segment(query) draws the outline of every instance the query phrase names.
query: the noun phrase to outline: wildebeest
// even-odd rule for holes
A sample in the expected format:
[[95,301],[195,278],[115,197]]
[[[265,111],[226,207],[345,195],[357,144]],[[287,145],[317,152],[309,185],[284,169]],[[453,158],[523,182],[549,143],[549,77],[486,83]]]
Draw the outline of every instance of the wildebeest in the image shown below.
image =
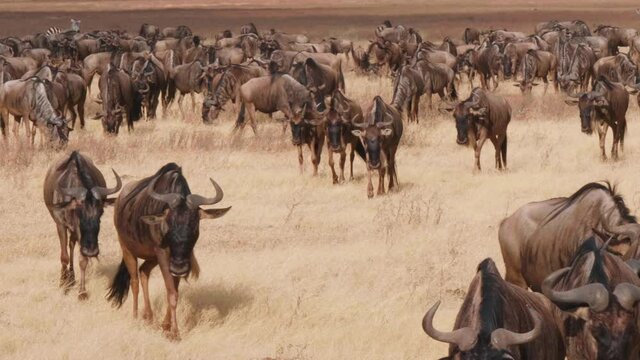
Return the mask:
[[500,50],[498,44],[493,44],[481,49],[477,52],[476,69],[479,75],[480,75],[481,85],[483,89],[490,89],[490,81],[494,82],[493,90],[495,90],[498,86],[500,74],[503,72],[503,59],[500,55]]
[[517,79],[517,70],[522,60],[526,54],[530,50],[537,50],[538,46],[535,44],[527,42],[519,42],[515,43],[510,43],[505,46],[503,52],[503,58],[502,63],[503,67],[503,71],[505,78],[509,78],[513,75]]
[[177,67],[170,66],[169,69],[168,88],[167,93],[167,105],[171,104],[175,98],[176,91],[180,92],[178,100],[178,106],[181,114],[184,116],[184,111],[182,106],[182,102],[185,95],[189,94],[192,101],[192,110],[195,110],[195,98],[194,93],[200,93],[206,88],[205,85],[206,67],[198,60],[194,60],[193,62],[176,66]]
[[65,109],[71,113],[71,117],[69,120],[72,128],[75,128],[75,121],[78,116],[80,120],[80,128],[84,128],[85,122],[84,113],[84,109],[87,91],[86,84],[81,76],[72,72],[63,70],[59,70],[54,77],[54,81],[60,84],[66,93],[66,100]]
[[151,24],[143,23],[139,31],[139,35],[151,42],[153,42],[158,38],[160,34],[160,30],[158,26]]
[[637,67],[626,54],[619,54],[615,56],[604,57],[597,60],[593,66],[593,74],[594,80],[601,76],[606,78],[612,82],[617,82],[635,89],[636,87]]
[[640,281],[636,273],[618,256],[608,253],[603,243],[592,236],[578,248],[568,267],[558,270],[547,277],[542,284],[542,292],[564,312],[562,322],[568,359],[599,359],[606,360],[623,359],[638,360],[640,348],[640,332],[637,326],[638,308],[636,304],[640,299]]
[[425,58],[415,62],[414,68],[421,74],[424,84],[424,93],[427,97],[429,109],[432,109],[432,95],[436,93],[438,94],[441,100],[457,100],[458,98],[454,82],[455,78],[455,73],[451,68],[444,64],[440,63],[434,63]]
[[599,183],[588,183],[568,197],[560,197],[529,203],[521,207],[501,222],[498,235],[501,249],[506,268],[506,280],[524,288],[528,287],[535,291],[540,291],[542,281],[554,271],[570,265],[570,261],[584,240],[593,234],[593,229],[611,234],[617,237],[617,251],[627,256],[635,254],[633,250],[627,251],[629,244],[637,247],[636,241],[640,235],[640,227],[620,196],[608,182],[603,184]]
[[333,37],[327,38],[322,41],[329,44],[329,48],[331,53],[336,55],[340,54],[344,54],[347,64],[349,63],[349,52],[353,51],[353,42],[349,40],[345,39],[340,39]]
[[340,61],[336,62],[333,66],[328,66],[319,63],[311,57],[306,59],[303,63],[298,63],[292,66],[291,75],[299,82],[313,92],[316,105],[323,111],[325,107],[324,100],[327,96],[330,96],[337,90],[345,91],[345,84]]
[[223,73],[208,97],[207,101],[203,102],[203,108],[202,112],[203,122],[208,123],[217,119],[220,111],[224,111],[225,104],[230,100],[236,104],[236,107],[240,106],[241,101],[240,94],[240,89],[243,84],[253,78],[267,75],[267,71],[260,66],[251,64],[247,65],[232,65],[226,68],[222,68]]
[[162,64],[151,54],[148,60],[139,60],[134,64],[131,75],[133,89],[142,97],[142,104],[146,111],[146,115],[148,119],[155,119],[157,108],[159,104],[159,100],[162,99],[164,112],[166,113],[166,100],[165,96],[167,91],[167,83],[164,70]]
[[117,135],[124,116],[126,116],[128,132],[134,129],[134,122],[139,120],[142,114],[142,95],[134,89],[132,81],[130,77],[125,71],[116,68],[110,65],[107,71],[104,72],[100,78],[99,83],[102,107],[102,111],[95,116],[94,119],[102,119],[102,123],[104,132]]
[[403,57],[401,49],[399,45],[395,43],[387,41],[377,41],[375,42],[371,42],[367,50],[367,54],[371,54],[373,53],[376,60],[376,65],[379,70],[383,65],[387,65],[389,72],[396,72],[403,62]]
[[[364,149],[358,138],[351,133],[354,128],[354,123],[363,121],[362,111],[360,105],[356,102],[348,98],[338,89],[332,97],[330,108],[325,121],[325,131],[327,135],[327,146],[329,161],[329,166],[331,167],[333,183],[336,184],[345,180],[344,173],[344,168],[346,160],[346,146],[350,145],[350,180],[354,180],[353,173],[353,163],[356,151],[361,158],[365,159]],[[340,176],[338,177],[334,167],[333,154],[340,153]]]
[[[149,275],[155,266],[159,264],[167,293],[167,311],[163,323],[163,328],[171,338],[178,339],[179,335],[176,314],[178,298],[178,288],[181,278],[190,275],[197,278],[200,270],[193,251],[199,236],[199,220],[219,218],[228,212],[230,207],[219,209],[201,209],[205,205],[213,205],[223,200],[223,192],[219,185],[210,179],[217,193],[212,199],[192,193],[180,167],[174,163],[168,163],[151,176],[126,185],[119,195],[115,203],[114,220],[123,257],[112,283],[107,298],[117,306],[121,306],[127,295],[130,287],[133,293],[133,315],[136,319],[138,312],[139,278],[142,283],[144,306],[143,318],[150,322],[153,317],[148,288]],[[145,259],[138,270],[137,258]]]
[[161,35],[166,38],[168,37],[180,39],[189,36],[193,36],[193,32],[192,31],[188,26],[184,25],[180,25],[176,27],[167,27],[161,30]]
[[79,242],[81,258],[80,262],[81,276],[79,292],[79,299],[86,299],[85,274],[88,259],[99,254],[98,236],[100,228],[100,219],[106,206],[114,204],[115,198],[106,197],[117,192],[122,188],[121,179],[113,169],[117,184],[112,188],[107,188],[105,180],[101,172],[88,157],[75,151],[52,165],[47,172],[44,183],[44,200],[48,210],[56,225],[61,251],[60,259],[62,266],[60,280],[60,286],[69,287],[75,282],[74,267],[73,261],[75,245]]
[[397,170],[395,158],[398,146],[403,133],[403,125],[400,110],[385,103],[380,96],[376,96],[370,105],[364,112],[364,122],[354,122],[355,129],[351,132],[359,138],[365,150],[368,179],[367,194],[370,199],[374,196],[372,180],[373,171],[378,170],[379,176],[377,195],[381,195],[385,193],[384,181],[386,172],[388,172],[389,180],[388,191],[398,190]]
[[[68,142],[70,129],[66,118],[61,114],[56,112],[57,104],[52,104],[51,100],[56,97],[48,91],[44,81],[36,76],[23,80],[11,80],[4,83],[4,66],[2,58],[0,58],[0,117],[2,133],[6,136],[6,129],[10,114],[15,118],[14,133],[18,137],[18,122],[24,121],[26,136],[31,138],[31,145],[35,142],[36,129],[40,131],[43,142],[46,135],[48,145],[53,145],[57,141],[61,147]],[[29,123],[34,122],[31,131]]]
[[614,55],[618,54],[618,47],[626,46],[630,46],[633,38],[637,37],[639,32],[635,29],[629,28],[622,28],[614,26],[604,25],[600,25],[595,28],[593,32],[596,35],[606,38],[608,42],[609,50],[610,55]]
[[561,360],[565,358],[565,349],[561,330],[556,323],[557,314],[552,304],[542,297],[512,285],[502,279],[493,260],[489,258],[481,262],[466,294],[467,294],[457,315],[453,332],[442,332],[434,327],[433,320],[440,304],[439,300],[423,317],[422,327],[425,333],[437,341],[449,343],[449,355],[440,360],[536,360],[540,359]]
[[573,51],[569,61],[562,62],[560,62],[560,66],[558,69],[559,74],[558,79],[561,89],[570,94],[575,89],[580,88],[582,92],[588,89],[593,72],[592,71],[596,58],[591,48],[584,44],[579,44],[571,48]]
[[240,87],[241,106],[234,131],[242,128],[246,125],[245,116],[245,111],[248,116],[250,123],[255,134],[257,134],[256,116],[255,112],[258,111],[269,114],[278,111],[283,112],[287,121],[297,124],[302,123],[307,110],[311,111],[315,109],[310,93],[307,89],[288,74],[274,73],[274,74],[251,79]]
[[539,85],[533,81],[537,78],[541,78],[545,85],[544,92],[546,93],[548,85],[548,77],[550,74],[554,82],[554,86],[557,92],[558,84],[556,77],[557,64],[555,56],[550,52],[539,50],[529,50],[525,55],[520,66],[521,80],[519,84],[513,84],[520,88],[523,93],[530,93],[533,86]]
[[[408,120],[418,122],[419,108],[420,97],[425,93],[425,82],[420,72],[412,67],[405,64],[398,72],[393,81],[393,95],[391,105],[402,111],[406,106],[408,111],[407,114]],[[432,105],[430,101],[428,105]]]
[[467,144],[471,144],[474,150],[475,156],[475,163],[477,170],[481,170],[480,161],[481,150],[487,138],[493,143],[495,150],[495,167],[498,169],[506,169],[507,165],[507,128],[511,118],[511,108],[508,102],[502,97],[480,88],[474,88],[467,99],[454,106],[450,105],[444,109],[448,111],[452,111],[456,122],[457,135],[456,142],[461,145]]
[[613,137],[613,142],[611,151],[611,155],[614,160],[618,160],[618,142],[622,151],[624,148],[624,138],[627,126],[626,115],[629,103],[629,95],[622,84],[612,82],[601,76],[596,83],[593,90],[587,93],[569,94],[576,99],[565,100],[567,104],[572,105],[578,104],[582,132],[589,135],[592,133],[594,124],[597,128],[602,160],[606,160],[605,145],[605,140],[608,127],[612,127]]
[[480,32],[478,29],[472,28],[465,28],[462,38],[466,45],[467,44],[479,44],[480,42]]
[[473,48],[470,48],[463,51],[458,50],[459,56],[458,54],[455,72],[459,74],[466,74],[469,84],[470,90],[474,89],[473,81],[477,72],[476,67],[477,55],[477,51],[473,45]]

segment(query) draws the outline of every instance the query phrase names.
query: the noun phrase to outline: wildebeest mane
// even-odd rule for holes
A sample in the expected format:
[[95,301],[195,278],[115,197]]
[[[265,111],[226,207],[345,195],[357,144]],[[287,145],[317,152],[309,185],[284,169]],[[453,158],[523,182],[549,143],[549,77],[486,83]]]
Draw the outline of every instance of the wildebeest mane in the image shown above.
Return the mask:
[[481,299],[479,311],[480,319],[480,330],[478,335],[481,339],[486,336],[485,341],[489,341],[491,334],[495,329],[502,328],[504,325],[503,311],[502,310],[507,303],[503,297],[502,284],[503,281],[493,263],[490,259],[485,259],[479,265],[477,270],[481,276]]
[[94,180],[90,175],[90,168],[85,158],[80,155],[79,151],[75,150],[70,155],[67,160],[62,163],[56,170],[61,171],[68,169],[72,162],[75,166],[77,170],[77,174],[80,181],[82,185],[85,189],[90,189],[97,185]]
[[571,262],[571,267],[578,266],[577,262],[583,257],[591,253],[594,255],[594,261],[591,269],[583,269],[589,271],[588,283],[599,283],[608,286],[609,284],[609,279],[605,270],[605,265],[602,253],[602,243],[596,240],[595,236],[591,236],[586,240],[583,243],[577,250]]
[[626,205],[622,196],[616,193],[616,188],[607,181],[602,182],[604,183],[592,182],[585,185],[578,190],[564,201],[559,204],[557,208],[552,211],[547,217],[547,219],[541,224],[543,225],[548,223],[554,219],[565,210],[574,204],[579,199],[587,193],[593,190],[601,190],[607,192],[612,198],[623,219],[631,223],[637,223],[636,217],[632,215],[629,209]]

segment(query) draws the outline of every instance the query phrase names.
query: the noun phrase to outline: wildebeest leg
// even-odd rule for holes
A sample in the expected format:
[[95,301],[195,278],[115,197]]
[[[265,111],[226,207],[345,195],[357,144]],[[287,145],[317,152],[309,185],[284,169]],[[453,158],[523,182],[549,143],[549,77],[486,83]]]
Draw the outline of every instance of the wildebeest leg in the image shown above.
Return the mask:
[[190,94],[192,105],[192,111],[194,112],[196,111],[196,107],[195,96],[193,92],[188,93]]
[[137,263],[137,259],[129,250],[122,246],[123,260],[128,271],[130,276],[130,286],[132,291],[133,297],[133,317],[137,319],[138,313],[138,306],[139,284],[139,279]]
[[599,138],[599,144],[601,151],[601,158],[603,161],[608,159],[607,158],[605,150],[605,143],[606,133],[608,129],[608,125],[603,121],[602,120],[598,126],[597,126]]
[[313,174],[313,176],[317,176],[318,172],[319,162],[320,164],[322,150],[324,141],[324,138],[320,141],[315,140],[310,143],[311,158],[314,169]]
[[[36,127],[35,124],[31,127],[31,146],[34,146],[35,144],[35,138],[37,130],[37,125]],[[44,145],[43,141],[43,134],[41,130],[41,145]],[[29,120],[28,119],[24,119],[25,123],[28,123]],[[27,128],[28,130],[28,127]]]
[[185,114],[184,116],[184,112],[182,104],[184,96],[183,92],[182,94],[181,92],[180,95],[177,102],[178,102],[178,105],[181,116],[183,119],[184,121]]
[[381,165],[379,169],[378,168],[379,175],[379,179],[378,186],[377,195],[381,195],[385,194],[385,190],[384,183],[386,172],[386,166]]
[[330,143],[328,142],[327,141],[328,159],[328,163],[331,169],[332,173],[333,184],[338,184],[338,176],[335,170],[334,163],[333,154],[334,156],[333,152],[330,147]]
[[373,170],[372,169],[368,169],[368,179],[367,192],[368,198],[373,198],[374,194],[373,192],[372,175]]
[[350,181],[353,180],[354,180],[353,171],[353,163],[355,156],[355,148],[356,144],[355,143],[351,143],[350,148]]
[[88,297],[85,285],[86,268],[88,263],[88,258],[81,253],[80,254],[80,263],[79,261],[81,275],[80,273],[80,284],[78,298],[80,300],[86,300]]
[[413,109],[412,109],[414,120],[417,123],[419,123],[418,114],[419,116],[419,108],[420,96],[417,94],[415,94],[413,99],[412,104]]
[[149,322],[151,322],[153,318],[153,314],[150,301],[149,295],[149,291],[148,287],[149,277],[152,270],[158,263],[155,259],[145,260],[139,269],[140,271],[140,278],[143,292],[144,304],[143,319]]
[[546,75],[542,77],[542,79],[544,83],[544,90],[543,95],[546,95],[548,88],[549,82]]
[[429,110],[431,110],[433,109],[432,102],[432,90],[430,89],[429,88],[425,94],[427,98],[427,101]]
[[169,268],[169,255],[167,250],[161,249],[157,249],[156,254],[167,292],[167,312],[164,320],[162,326],[164,330],[169,332],[168,336],[173,339],[179,340],[179,335],[176,317],[176,311],[178,299],[178,289],[180,278],[174,278],[171,274]]
[[73,232],[70,232],[69,247],[69,265],[67,275],[67,287],[73,286],[75,282],[74,265],[74,253],[75,245],[78,240],[77,233]]
[[619,126],[612,127],[612,129],[613,141],[611,151],[611,155],[614,161],[619,159],[618,158],[618,147],[619,137],[618,130]]
[[[251,126],[255,136],[256,134],[257,136],[257,129],[256,114],[255,105],[252,103],[248,103],[244,106],[246,106],[246,110],[249,117],[250,123]],[[244,124],[243,122],[243,128],[245,123],[246,125],[246,120]]]
[[474,149],[475,155],[475,161],[477,170],[481,170],[480,159],[481,150],[488,136],[488,132],[486,128],[482,127],[480,131],[479,137],[477,141],[475,141],[475,136],[470,136],[469,139],[470,141],[473,140],[472,143]]
[[388,153],[387,158],[389,177],[389,191],[392,191],[392,189],[396,190],[399,186],[398,180],[397,177],[395,159],[395,154],[397,149],[391,149],[393,150],[389,150],[389,155]]
[[69,106],[69,111],[71,114],[71,118],[70,120],[72,129],[73,128],[75,128],[75,124],[77,117],[77,115],[75,111],[74,106]]
[[300,174],[303,174],[304,167],[303,162],[303,152],[302,145],[299,145],[297,146],[298,150],[298,154],[299,166]]
[[67,229],[62,225],[56,224],[61,248],[61,252],[60,256],[61,266],[60,287],[66,286],[68,282],[68,267],[70,260],[69,255],[67,251],[67,240],[68,242],[67,233]]
[[481,87],[488,90],[487,80],[487,76],[485,74],[481,74],[480,78],[481,82]]
[[490,139],[494,147],[495,151],[495,168],[501,170],[502,168],[500,156],[500,151],[499,142],[496,136],[491,136]]
[[339,182],[342,183],[345,181],[344,170],[345,165],[346,161],[346,149],[343,149],[340,154],[340,175]]

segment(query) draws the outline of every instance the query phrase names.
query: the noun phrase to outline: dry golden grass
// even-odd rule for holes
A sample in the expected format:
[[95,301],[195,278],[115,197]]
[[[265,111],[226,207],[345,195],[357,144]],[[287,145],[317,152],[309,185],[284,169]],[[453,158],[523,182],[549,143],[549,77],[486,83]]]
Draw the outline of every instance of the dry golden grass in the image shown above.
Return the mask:
[[[640,168],[633,163],[640,152],[638,114],[635,98],[628,113],[629,129],[625,150],[619,162],[600,162],[597,138],[580,134],[577,110],[564,104],[562,96],[536,88],[533,96],[521,97],[518,89],[504,82],[496,91],[509,99],[514,114],[509,129],[508,172],[493,170],[493,147],[487,142],[482,155],[483,172],[473,172],[473,151],[455,144],[455,128],[452,118],[434,111],[421,113],[420,124],[408,124],[397,156],[400,192],[367,200],[363,161],[355,160],[356,181],[332,186],[325,148],[319,176],[313,178],[305,149],[306,174],[298,175],[296,150],[290,145],[290,135],[263,115],[257,139],[248,128],[239,140],[229,138],[235,114],[229,109],[215,126],[203,126],[196,112],[181,120],[175,108],[162,120],[138,123],[134,133],[123,132],[116,138],[103,136],[99,122],[88,120],[88,129],[75,131],[66,152],[77,149],[92,157],[112,185],[111,166],[129,181],[150,175],[169,160],[180,164],[194,192],[211,194],[210,176],[222,186],[226,195],[222,204],[234,207],[223,219],[202,222],[200,239],[195,249],[203,272],[199,281],[183,284],[177,313],[183,341],[174,344],[163,337],[159,324],[165,307],[165,291],[157,269],[153,273],[150,287],[156,320],[150,327],[131,318],[131,299],[116,311],[102,298],[121,258],[112,220],[113,210],[108,208],[102,220],[100,259],[90,263],[88,277],[89,300],[79,303],[73,291],[66,295],[58,288],[59,246],[55,228],[42,200],[42,181],[49,165],[64,154],[29,148],[22,139],[0,142],[0,279],[0,358],[44,359],[126,358],[253,359],[433,359],[445,355],[447,346],[428,339],[419,325],[426,309],[439,299],[444,300],[435,322],[442,329],[450,328],[478,263],[487,256],[503,266],[496,235],[500,220],[528,201],[569,194],[588,181],[607,179],[617,182],[632,212],[640,207]],[[365,104],[377,94],[390,101],[391,79],[358,77],[347,72],[347,95]],[[465,83],[459,91],[466,96],[469,90]],[[97,108],[93,103],[86,113],[93,114]]]
[[[90,264],[88,278],[89,301],[79,302],[73,292],[65,296],[58,287],[59,245],[53,224],[42,201],[41,185],[48,166],[63,154],[31,149],[15,139],[1,144],[0,209],[2,216],[0,316],[0,358],[170,358],[254,359],[268,357],[283,359],[391,359],[434,358],[446,353],[446,346],[429,340],[419,325],[426,308],[439,299],[445,300],[435,322],[442,328],[450,327],[478,262],[489,256],[502,264],[496,232],[501,219],[525,202],[569,193],[588,181],[608,179],[618,182],[632,210],[638,208],[640,169],[632,164],[638,153],[636,106],[629,111],[630,128],[625,152],[619,162],[600,162],[596,138],[580,134],[577,113],[553,93],[523,98],[515,87],[502,83],[497,92],[508,97],[514,110],[509,132],[509,170],[503,174],[493,169],[493,148],[488,143],[483,154],[484,171],[474,174],[472,150],[456,145],[453,120],[436,112],[422,113],[420,125],[409,124],[398,154],[400,192],[367,200],[363,162],[355,163],[356,181],[333,187],[325,151],[319,176],[298,173],[296,153],[279,124],[269,123],[264,115],[258,139],[247,130],[239,141],[229,140],[234,115],[228,113],[216,126],[203,126],[194,112],[181,121],[173,109],[166,119],[138,123],[135,132],[108,139],[102,135],[99,121],[89,121],[87,130],[75,132],[67,150],[78,149],[93,158],[106,175],[112,166],[129,181],[151,174],[169,160],[181,164],[194,192],[212,193],[207,177],[215,178],[226,192],[224,203],[234,208],[220,220],[203,222],[196,250],[202,269],[201,280],[182,286],[178,317],[184,339],[178,344],[164,339],[157,320],[151,327],[132,319],[130,299],[118,312],[102,298],[121,257],[113,226],[111,208],[103,216],[100,259]],[[379,93],[388,101],[391,80],[360,77],[347,73],[348,94],[364,103]],[[164,287],[156,269],[150,286],[156,319],[165,309]]]

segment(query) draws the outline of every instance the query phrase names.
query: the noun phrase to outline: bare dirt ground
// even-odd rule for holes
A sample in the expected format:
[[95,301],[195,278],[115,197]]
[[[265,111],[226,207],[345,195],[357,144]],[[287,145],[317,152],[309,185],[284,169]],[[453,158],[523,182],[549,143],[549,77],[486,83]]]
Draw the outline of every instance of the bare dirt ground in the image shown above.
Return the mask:
[[[493,169],[493,147],[487,143],[482,156],[483,172],[474,174],[472,150],[456,145],[454,120],[435,111],[422,113],[419,124],[408,124],[398,154],[399,192],[367,200],[364,163],[356,159],[356,180],[334,187],[324,152],[319,176],[312,177],[309,162],[303,175],[298,174],[296,151],[279,125],[262,116],[258,138],[248,131],[236,141],[229,136],[235,116],[232,105],[216,125],[203,126],[196,111],[181,119],[175,105],[164,118],[151,122],[141,121],[130,135],[124,131],[116,138],[103,136],[99,122],[89,120],[87,129],[74,131],[67,151],[78,149],[93,159],[112,185],[112,166],[129,181],[150,175],[169,160],[181,165],[194,193],[212,193],[209,176],[222,185],[226,195],[222,204],[234,207],[223,219],[203,222],[196,251],[203,273],[198,281],[182,285],[177,315],[183,340],[176,344],[163,337],[159,324],[166,303],[164,287],[156,269],[150,284],[155,320],[150,326],[132,318],[130,299],[117,311],[102,298],[121,258],[112,220],[113,210],[108,208],[102,220],[100,259],[89,264],[88,301],[78,302],[75,289],[66,295],[58,288],[59,246],[54,225],[42,201],[42,184],[47,167],[64,154],[29,148],[23,137],[0,142],[0,307],[0,358],[33,359],[148,358],[229,359],[435,359],[445,355],[447,346],[428,339],[419,326],[426,309],[439,299],[444,300],[435,322],[442,329],[450,328],[478,263],[489,256],[503,267],[496,234],[500,220],[526,202],[570,194],[586,182],[607,179],[617,183],[634,213],[640,205],[640,170],[635,159],[640,154],[638,112],[635,98],[628,113],[629,131],[620,162],[600,162],[596,136],[581,135],[577,110],[568,106],[552,89],[544,96],[540,85],[529,98],[508,83],[502,83],[496,93],[507,97],[514,111],[509,130],[508,171],[501,173]],[[591,1],[585,11],[571,10],[572,3],[545,10],[547,3],[532,3],[494,14],[486,8],[472,10],[438,4],[439,13],[430,13],[429,6],[381,8],[318,9],[308,9],[250,11],[246,9],[49,13],[0,13],[2,35],[35,32],[52,25],[65,25],[69,16],[82,18],[84,29],[116,27],[134,30],[142,22],[191,25],[196,33],[212,34],[228,26],[235,30],[244,22],[254,21],[259,29],[274,27],[292,32],[304,31],[316,38],[328,33],[366,39],[374,26],[386,18],[415,27],[435,41],[445,34],[458,36],[465,26],[497,26],[530,31],[538,20],[583,18],[591,25],[597,21],[633,26],[639,16],[632,11],[634,4],[618,2],[604,8]],[[365,104],[378,94],[390,101],[391,79],[359,77],[347,70],[347,95]],[[470,90],[466,83],[459,89],[464,97]],[[91,103],[87,113],[94,114],[98,105]]]

